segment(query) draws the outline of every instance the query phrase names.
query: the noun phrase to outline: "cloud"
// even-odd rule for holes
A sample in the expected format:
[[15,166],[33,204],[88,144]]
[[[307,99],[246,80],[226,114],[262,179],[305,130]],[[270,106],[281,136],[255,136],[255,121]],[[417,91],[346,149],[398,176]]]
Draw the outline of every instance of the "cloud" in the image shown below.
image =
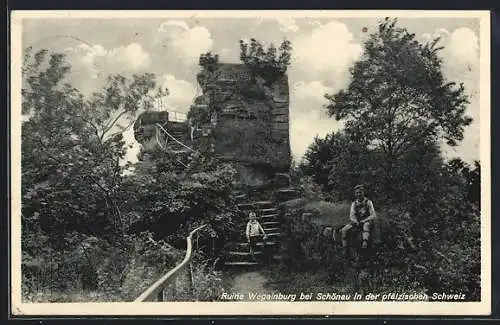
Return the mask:
[[470,69],[465,65],[470,65],[477,68],[479,61],[479,40],[476,34],[470,28],[459,28],[454,30],[444,42],[445,47],[441,53],[445,60],[445,64],[449,66],[454,66],[459,69],[462,68]]
[[424,33],[421,35],[420,40],[426,42],[431,41],[436,38],[440,37],[442,39],[448,37],[450,34],[450,32],[444,28],[437,28],[432,34],[430,33]]
[[300,81],[295,84],[291,90],[290,107],[290,141],[293,158],[299,162],[309,146],[316,136],[323,137],[330,133],[339,129],[342,124],[327,116],[324,106],[328,101],[324,98],[324,93],[329,93],[332,89],[319,81],[306,82]]
[[75,48],[67,48],[66,52],[78,58],[84,66],[85,66],[97,77],[98,74],[103,72],[116,73],[126,71],[136,71],[148,68],[150,64],[150,54],[144,50],[140,44],[136,43],[132,43],[128,45],[110,49],[106,49],[101,45],[95,45],[91,46],[86,44],[82,44]]
[[439,44],[445,47],[440,52],[440,54],[443,59],[443,66],[445,74],[449,74],[449,77],[459,78],[463,78],[463,73],[469,74],[473,68],[477,68],[479,64],[479,39],[475,32],[469,28],[457,28],[450,33],[449,31],[443,28],[438,28],[433,34],[427,33],[422,34],[421,39],[422,41],[427,42],[439,37],[441,38]]
[[442,69],[444,77],[449,81],[451,81],[464,84],[466,94],[470,96],[470,104],[465,113],[474,119],[473,123],[465,129],[464,135],[464,139],[458,147],[443,146],[444,151],[448,157],[460,157],[468,161],[472,161],[479,158],[480,126],[479,92],[480,88],[479,71],[479,39],[475,32],[471,29],[466,27],[461,27],[450,31],[443,28],[436,29],[433,33],[426,33],[421,36],[422,41],[429,41],[437,37],[441,37],[439,44],[444,47],[439,53],[443,61]]
[[468,161],[479,159],[480,127],[480,114],[479,93],[480,89],[479,58],[479,40],[477,35],[470,28],[458,28],[448,33],[448,37],[444,38],[442,44],[445,48],[440,52],[443,59],[443,74],[448,80],[458,82],[464,82],[465,93],[471,96],[470,101],[471,103],[466,111],[467,115],[471,116],[474,120],[472,124],[466,128],[464,135],[464,139],[458,148],[445,148],[449,156],[459,156]]
[[314,81],[307,83],[303,82],[299,82],[294,85],[293,94],[299,99],[304,99],[311,98],[322,99],[326,93],[330,93],[332,89],[323,85],[320,81]]
[[330,132],[338,130],[342,124],[327,116],[326,112],[323,106],[327,103],[324,97],[325,93],[334,93],[347,86],[350,80],[349,68],[362,56],[362,46],[354,40],[354,37],[345,24],[335,21],[324,24],[315,21],[311,30],[306,34],[298,35],[292,40],[293,50],[292,64],[289,71],[290,80],[301,80],[293,86],[291,91],[290,106],[291,115],[290,126],[291,147],[294,159],[300,160],[315,136],[323,137]]
[[293,159],[299,162],[308,148],[313,141],[314,137],[325,137],[327,134],[340,129],[342,124],[327,116],[326,112],[319,106],[311,106],[312,111],[302,112],[295,112],[296,105],[291,107],[290,124],[290,142]]
[[101,45],[95,45],[81,44],[75,47],[69,47],[64,50],[71,65],[71,73],[69,76],[70,82],[84,93],[87,94],[94,91],[105,83],[105,78],[111,74],[120,74],[125,75],[138,72],[144,72],[150,67],[151,61],[150,54],[142,48],[141,44],[135,43],[131,43],[127,45],[108,49]]
[[162,23],[157,30],[159,34],[157,42],[160,42],[168,48],[173,49],[181,60],[186,63],[196,63],[201,53],[207,52],[211,50],[214,42],[210,32],[206,27],[200,26],[196,26],[191,29],[185,21],[177,20],[169,20],[169,21]]
[[160,26],[158,29],[158,31],[163,32],[169,32],[171,26],[172,27],[178,27],[186,31],[189,30],[189,26],[188,25],[185,21],[177,20],[171,20],[160,24]]
[[226,63],[241,63],[240,59],[239,54],[235,49],[223,48],[223,49],[219,51],[219,53],[220,61]]
[[163,101],[164,109],[176,111],[183,112],[187,113],[198,91],[196,86],[189,82],[184,80],[178,79],[172,75],[168,74],[161,77],[161,81],[162,87],[166,87],[169,91],[169,95],[164,98]]
[[320,76],[330,79],[344,79],[340,84],[345,83],[348,79],[348,68],[361,56],[362,50],[361,44],[354,42],[353,35],[348,29],[345,24],[335,21],[328,22],[330,23],[317,25],[306,35],[297,37],[292,43],[294,48],[293,53],[293,64],[292,69],[300,70],[301,74],[312,76],[316,79]]
[[281,27],[280,28],[281,31],[286,32],[291,32],[296,33],[299,29],[299,28],[296,23],[295,19],[291,18],[278,18],[277,20]]

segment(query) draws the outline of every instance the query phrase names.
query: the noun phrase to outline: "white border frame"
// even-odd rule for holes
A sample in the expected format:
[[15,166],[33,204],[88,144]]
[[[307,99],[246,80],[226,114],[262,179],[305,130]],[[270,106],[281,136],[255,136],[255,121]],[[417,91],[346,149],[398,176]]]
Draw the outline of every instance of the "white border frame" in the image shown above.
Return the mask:
[[[189,11],[11,11],[11,109],[10,132],[11,202],[10,236],[11,252],[11,305],[13,315],[111,315],[135,316],[148,315],[166,316],[181,315],[199,316],[204,315],[378,315],[488,315],[491,311],[491,239],[490,212],[491,200],[490,165],[490,11],[463,11],[381,10],[310,10],[306,11],[290,10],[244,11]],[[132,302],[118,303],[21,303],[21,187],[21,142],[21,108],[22,20],[31,18],[58,19],[87,18],[111,19],[118,18],[253,18],[259,17],[275,19],[280,17],[295,18],[377,18],[387,16],[405,18],[480,18],[480,151],[481,173],[481,302],[308,302],[222,302],[200,303],[185,302],[137,303]]]

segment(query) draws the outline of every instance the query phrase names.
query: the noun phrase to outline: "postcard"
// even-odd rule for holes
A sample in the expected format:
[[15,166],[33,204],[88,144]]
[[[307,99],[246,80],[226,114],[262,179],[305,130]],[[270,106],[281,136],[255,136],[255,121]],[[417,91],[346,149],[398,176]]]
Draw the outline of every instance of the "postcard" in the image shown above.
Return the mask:
[[220,11],[14,11],[11,16],[10,201],[10,253],[11,304],[13,316],[127,315],[131,316],[306,315],[331,317],[341,315],[488,315],[491,307],[490,166],[490,17],[488,11],[354,11],[332,10],[310,11]]

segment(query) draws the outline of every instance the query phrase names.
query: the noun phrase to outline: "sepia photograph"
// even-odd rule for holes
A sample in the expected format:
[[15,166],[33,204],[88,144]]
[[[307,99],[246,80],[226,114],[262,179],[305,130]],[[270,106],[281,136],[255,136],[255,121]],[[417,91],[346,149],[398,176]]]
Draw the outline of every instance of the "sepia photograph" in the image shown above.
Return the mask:
[[11,60],[10,155],[11,195],[10,242],[11,306],[15,315],[488,315],[491,307],[490,178],[490,15],[484,11],[191,11],[14,11],[11,20]]

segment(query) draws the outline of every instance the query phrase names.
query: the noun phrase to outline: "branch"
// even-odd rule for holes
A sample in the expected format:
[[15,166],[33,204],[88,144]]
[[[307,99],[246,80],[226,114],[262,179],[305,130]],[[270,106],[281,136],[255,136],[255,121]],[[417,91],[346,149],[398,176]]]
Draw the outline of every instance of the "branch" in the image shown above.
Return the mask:
[[97,137],[100,138],[99,134],[99,130],[97,126],[92,122],[89,120],[88,120],[82,116],[78,116],[78,115],[74,117],[80,118],[85,122],[91,126],[92,126],[94,130]]
[[414,267],[420,269],[424,271],[427,271],[427,268],[424,266],[418,264],[414,264]]
[[411,140],[406,141],[402,141],[399,146],[398,146],[394,149],[394,153],[398,155],[406,151],[411,147],[416,144],[425,137],[431,133],[431,131],[435,128],[435,124],[431,123],[426,128],[425,126],[424,131],[418,134],[413,137],[413,141]]
[[137,120],[137,118],[136,118],[132,120],[130,124],[129,124],[122,130],[114,133],[109,136],[112,137],[114,136],[122,133],[129,129]]
[[100,141],[102,142],[106,133],[111,130],[111,129],[115,124],[118,120],[120,118],[124,115],[124,114],[129,113],[125,110],[118,114],[117,117],[112,121],[111,121],[104,126],[102,136],[101,134]]
[[56,158],[50,154],[49,154],[45,145],[42,141],[40,137],[37,137],[37,142],[41,143],[40,144],[40,148],[45,152],[48,157],[49,158],[55,161],[60,164],[64,164],[64,162]]
[[434,248],[434,252],[438,255],[444,259],[450,264],[452,264],[452,261],[442,253],[435,249]]
[[122,233],[123,235],[124,233],[124,228],[122,218],[121,212],[118,206],[114,200],[110,198],[113,205],[117,213],[117,215],[120,225],[120,229]]

